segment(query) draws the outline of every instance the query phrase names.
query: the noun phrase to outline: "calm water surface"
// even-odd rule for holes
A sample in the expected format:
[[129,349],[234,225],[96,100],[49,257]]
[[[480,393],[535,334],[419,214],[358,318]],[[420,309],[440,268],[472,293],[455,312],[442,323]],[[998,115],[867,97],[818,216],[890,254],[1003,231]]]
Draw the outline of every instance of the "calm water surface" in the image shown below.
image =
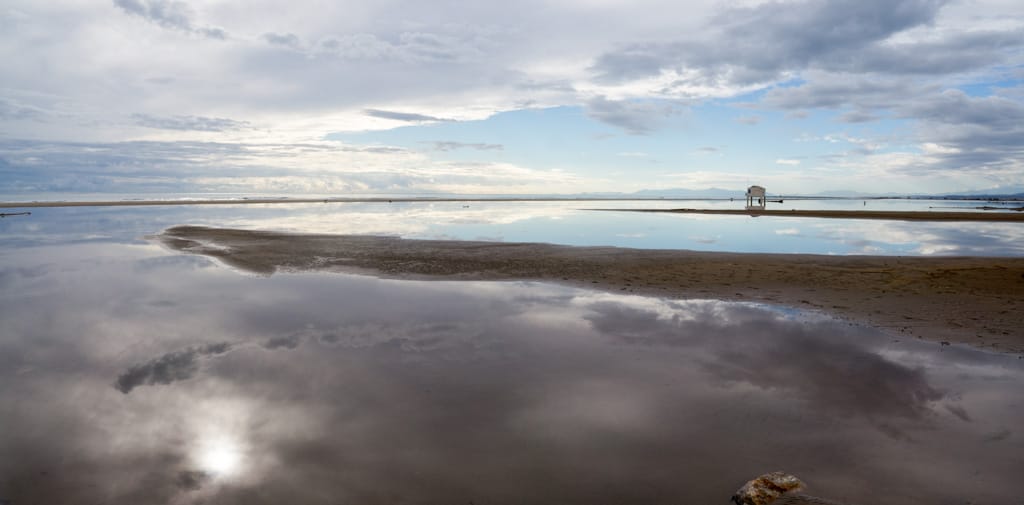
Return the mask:
[[[143,236],[179,224],[188,224],[320,233],[394,235],[411,238],[478,240],[520,242],[542,242],[571,245],[610,245],[623,247],[683,249],[713,251],[835,254],[1024,256],[1024,223],[945,222],[941,223],[893,221],[664,214],[580,210],[595,202],[417,203],[288,204],[221,206],[71,208],[32,209],[32,215],[0,219],[0,238],[6,246],[30,245],[51,241],[141,241]],[[599,202],[602,207],[631,208],[679,208],[681,202]],[[868,208],[919,206],[919,201],[868,201]],[[684,202],[685,206],[737,206],[744,202]],[[815,208],[831,205],[850,205],[849,201],[817,201]],[[794,207],[811,204],[794,200]]]
[[[534,283],[411,282],[332,274],[244,275],[202,257],[178,255],[137,237],[182,220],[257,225],[262,215],[285,228],[289,213],[272,207],[252,210],[88,210],[32,214],[32,219],[6,221],[0,259],[0,503],[221,503],[586,503],[723,503],[742,482],[765,471],[784,470],[806,479],[815,495],[858,503],[1019,503],[1024,454],[1024,362],[1015,357],[895,338],[816,315],[762,306],[705,300],[674,301],[600,293]],[[304,223],[343,219],[335,210],[321,214],[310,210],[294,216]]]

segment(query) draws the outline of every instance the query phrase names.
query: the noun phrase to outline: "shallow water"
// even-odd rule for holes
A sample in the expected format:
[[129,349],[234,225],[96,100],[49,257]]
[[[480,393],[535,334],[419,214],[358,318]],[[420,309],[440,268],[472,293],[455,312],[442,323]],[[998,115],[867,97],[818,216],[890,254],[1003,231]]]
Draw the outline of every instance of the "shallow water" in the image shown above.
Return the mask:
[[1015,357],[932,343],[905,341],[813,314],[712,300],[673,301],[600,293],[532,283],[411,282],[332,274],[244,275],[200,257],[173,254],[150,242],[117,239],[178,216],[104,213],[104,228],[47,235],[0,248],[0,503],[723,503],[742,482],[769,470],[796,473],[819,496],[856,503],[1016,503],[1024,457],[1024,362]]
[[[175,225],[188,224],[317,233],[395,235],[409,238],[533,242],[591,246],[604,245],[637,248],[685,249],[703,251],[930,256],[935,255],[1024,256],[1024,227],[1023,223],[929,222],[700,215],[595,211],[581,210],[594,202],[534,202],[434,203],[354,203],[152,207],[62,208],[32,209],[32,215],[0,219],[0,239],[8,247],[75,241],[142,241],[142,237]],[[680,202],[601,202],[602,207],[631,208],[680,207]],[[908,202],[883,200],[867,202],[869,206],[891,205],[898,207]],[[731,202],[704,202],[723,206]]]

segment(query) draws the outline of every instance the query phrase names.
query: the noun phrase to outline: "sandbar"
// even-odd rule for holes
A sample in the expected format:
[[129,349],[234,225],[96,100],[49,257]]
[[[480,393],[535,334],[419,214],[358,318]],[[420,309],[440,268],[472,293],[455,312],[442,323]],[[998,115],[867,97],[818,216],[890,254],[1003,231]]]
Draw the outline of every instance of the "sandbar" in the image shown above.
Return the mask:
[[938,211],[886,211],[864,210],[806,210],[792,209],[786,210],[764,209],[745,210],[735,209],[696,209],[682,208],[680,209],[584,209],[598,211],[699,214],[745,216],[798,217],[846,219],[860,219],[918,221],[985,221],[1008,222],[1024,222],[1024,214],[1015,208],[994,212]]
[[962,343],[1024,357],[1024,331],[1020,314],[1024,313],[1024,258],[840,256],[796,254],[760,254],[565,246],[546,244],[402,239],[396,237],[286,233],[177,225],[153,237],[173,250],[212,257],[232,267],[260,275],[271,275],[277,272],[327,271],[370,274],[388,278],[468,280],[538,280],[612,292],[675,298],[698,298],[757,302],[825,312],[836,317],[882,329],[896,338],[920,338],[941,344]]

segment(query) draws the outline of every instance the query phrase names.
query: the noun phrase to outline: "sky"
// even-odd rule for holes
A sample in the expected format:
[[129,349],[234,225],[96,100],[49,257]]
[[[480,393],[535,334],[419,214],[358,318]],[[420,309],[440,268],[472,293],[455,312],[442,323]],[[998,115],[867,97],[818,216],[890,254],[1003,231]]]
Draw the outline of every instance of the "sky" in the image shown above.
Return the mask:
[[1024,191],[1024,6],[1017,0],[839,0],[753,1],[577,0],[541,1],[351,0],[345,1],[185,0],[4,0],[0,10],[0,194],[79,193],[439,194],[541,194],[766,186],[771,194],[809,194],[834,191],[880,194]]

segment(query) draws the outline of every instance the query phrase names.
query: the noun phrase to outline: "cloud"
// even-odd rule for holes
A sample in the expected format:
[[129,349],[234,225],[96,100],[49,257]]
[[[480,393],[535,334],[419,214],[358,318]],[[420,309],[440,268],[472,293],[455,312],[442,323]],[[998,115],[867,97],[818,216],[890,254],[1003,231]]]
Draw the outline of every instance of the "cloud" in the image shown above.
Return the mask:
[[383,110],[377,109],[365,109],[364,114],[371,117],[407,122],[436,122],[453,121],[450,119],[446,119],[422,114]]
[[[564,107],[634,135],[648,135],[673,122],[666,119],[689,103],[738,110],[750,124],[758,116],[763,127],[828,108],[828,117],[852,128],[878,120],[905,120],[898,130],[878,129],[878,143],[902,146],[909,161],[915,143],[942,143],[950,134],[938,124],[903,114],[905,106],[959,85],[972,96],[990,92],[1020,102],[1006,84],[1013,84],[1024,44],[1018,13],[995,0],[982,0],[974,9],[955,2],[912,0],[746,2],[627,6],[612,2],[597,10],[579,2],[549,4],[543,9],[517,9],[501,3],[461,12],[454,20],[427,6],[404,0],[389,6],[359,2],[344,7],[298,3],[290,8],[228,0],[213,5],[182,0],[119,0],[98,4],[76,4],[73,22],[51,3],[16,0],[0,17],[1,51],[8,63],[0,91],[0,128],[6,138],[111,143],[143,138],[245,140],[262,139],[280,143],[322,138],[333,131],[362,131],[492,116],[499,111]],[[530,160],[538,170],[558,166],[590,173],[593,190],[604,190],[624,181],[622,172],[576,161],[575,167],[553,162],[553,152],[520,156],[503,136],[486,137],[487,144],[504,145],[509,159]],[[847,172],[872,172],[857,153],[831,153]],[[79,180],[89,192],[101,183],[65,173],[52,181],[68,187]],[[751,154],[770,164],[777,155],[756,147]],[[358,160],[358,166],[388,172],[388,164]],[[924,173],[927,160],[922,159],[901,174]],[[680,152],[723,142],[706,137]],[[620,146],[605,154],[649,150],[642,146]],[[445,136],[441,139],[472,145],[480,138]],[[701,170],[722,170],[722,160],[706,160]],[[982,165],[1008,167],[1003,155]],[[230,38],[230,43],[209,45],[210,38]],[[388,15],[395,10],[407,14],[406,22]],[[803,128],[822,128],[817,121],[806,121]],[[740,97],[755,104],[717,99]],[[333,166],[357,166],[344,159]],[[39,61],[62,62],[40,68]],[[941,166],[953,170],[945,155]],[[782,115],[761,112],[781,108]],[[615,27],[595,32],[592,26]]]
[[586,102],[585,109],[588,116],[596,120],[619,128],[633,135],[647,135],[663,124],[666,118],[678,113],[675,107],[668,102],[656,101],[610,100],[603,96],[598,96]]
[[[824,74],[816,73],[813,81],[797,86],[772,89],[766,93],[759,106],[784,109],[804,109],[825,108],[843,111],[837,118],[840,122],[855,123],[875,121],[886,118],[913,121],[912,137],[926,156],[912,159],[900,166],[894,167],[892,171],[915,174],[936,173],[941,170],[975,171],[999,168],[1008,169],[1019,167],[1024,150],[1024,105],[1018,100],[998,95],[972,96],[958,89],[942,90],[938,85],[921,83],[903,78],[872,78],[841,74]],[[888,139],[882,137],[873,141],[865,139],[843,139],[857,144],[857,149],[845,154],[871,155]],[[901,133],[898,142],[906,142],[906,133]]]
[[[703,349],[715,356],[706,360],[705,372],[729,382],[741,382],[769,391],[783,391],[821,409],[843,416],[862,416],[891,435],[900,433],[893,423],[899,420],[921,421],[934,410],[934,405],[947,396],[931,384],[923,371],[888,359],[876,350],[856,344],[846,335],[837,334],[837,328],[822,322],[797,325],[782,318],[771,319],[754,307],[731,307],[727,318],[712,304],[693,304],[673,315],[647,308],[633,307],[618,303],[596,303],[589,306],[591,314],[585,317],[596,330],[631,344]],[[710,337],[724,334],[753,336],[765,335],[738,340]]]
[[804,0],[795,2],[770,2],[751,7],[724,9],[714,17],[707,33],[673,41],[635,43],[601,54],[590,67],[600,82],[621,83],[667,75],[675,76],[675,85],[725,87],[767,83],[784,78],[791,73],[814,70],[837,73],[900,75],[908,76],[941,75],[967,71],[1004,62],[1024,45],[1024,29],[947,30],[938,37],[895,37],[909,33],[914,29],[933,25],[947,0],[853,1]]
[[809,81],[798,86],[776,87],[767,92],[758,104],[767,107],[786,110],[823,108],[832,109],[849,106],[864,110],[895,107],[903,103],[909,97],[935,93],[939,88],[934,85],[922,85],[904,78],[870,77],[847,74],[811,73],[808,77]]
[[184,2],[172,0],[114,0],[115,5],[130,14],[142,17],[163,27],[191,31],[192,23],[190,19],[191,11]]
[[952,414],[963,421],[967,422],[971,422],[972,420],[967,411],[961,405],[955,405],[947,404],[943,406]]
[[[411,64],[450,63],[464,63],[480,58],[484,52],[476,46],[485,42],[485,38],[470,31],[456,31],[448,33],[420,31],[403,31],[390,36],[384,36],[372,33],[355,33],[340,35],[327,35],[307,50],[307,55],[315,57],[329,57],[342,60],[359,61],[391,61]],[[270,42],[275,43],[282,41],[281,36],[274,36]]]
[[801,164],[801,160],[797,159],[777,159],[776,158],[775,163],[781,165],[789,165],[793,166]]
[[1007,439],[1012,435],[1012,431],[1004,428],[998,431],[992,433],[985,437],[983,441],[990,442],[999,442],[1003,441]]
[[295,349],[301,344],[304,338],[304,335],[300,333],[294,333],[288,335],[272,337],[263,343],[262,347],[269,350],[282,349]]
[[136,124],[149,128],[171,130],[217,132],[246,129],[251,127],[248,122],[224,118],[197,116],[178,116],[160,117],[147,114],[136,113],[131,116]]
[[918,132],[919,137],[937,145],[930,154],[935,159],[937,167],[973,170],[1000,168],[1022,169],[1021,160],[1024,156],[1024,104],[998,96],[972,97],[959,90],[947,90],[937,95],[912,101],[896,109],[896,114],[921,121]]
[[227,38],[227,34],[222,28],[207,26],[195,26],[192,20],[193,12],[186,3],[176,0],[114,0],[114,5],[131,15],[138,16],[164,28],[197,34],[209,38],[223,40]]
[[[825,64],[839,56],[857,53],[872,45],[907,29],[931,23],[947,0],[843,0],[837,1],[809,0],[787,3],[768,3],[749,8],[739,8],[724,12],[718,18],[724,39],[731,42],[727,48],[712,52],[709,56],[717,59],[725,56],[727,64],[732,64],[755,76],[773,77],[784,70],[805,68],[810,65]],[[707,58],[703,63],[715,66],[716,62]]]
[[1024,105],[1019,102],[998,96],[980,97],[972,97],[959,90],[947,90],[928,100],[911,102],[900,110],[906,116],[942,124],[980,126],[991,129],[1011,131],[1024,127]]
[[0,120],[33,120],[42,119],[46,114],[42,109],[30,105],[24,104],[10,98],[0,96]]
[[277,34],[279,33],[268,32],[262,35],[262,39],[273,45],[283,46],[295,49],[299,48],[301,44],[299,37],[292,33]]
[[222,40],[226,40],[228,37],[228,33],[224,29],[217,27],[200,27],[195,29],[195,32],[209,38]]
[[119,375],[114,385],[115,389],[125,394],[129,393],[138,386],[159,384],[166,385],[178,381],[189,379],[197,373],[202,359],[224,354],[231,350],[233,344],[227,343],[217,343],[191,347],[166,354],[143,364],[136,365]]
[[463,52],[460,48],[460,41],[455,38],[434,33],[418,32],[407,32],[400,35],[400,47],[404,53],[417,60],[434,61],[453,61],[459,59]]
[[319,194],[341,192],[540,193],[555,187],[578,187],[578,178],[570,173],[526,168],[510,163],[482,161],[472,162],[430,160],[424,152],[386,145],[352,145],[331,141],[280,144],[268,143],[179,141],[147,141],[104,143],[51,142],[0,140],[0,168],[5,174],[0,179],[0,190],[11,192],[86,191],[153,192],[211,192],[308,193]]
[[969,71],[1003,62],[1016,50],[1024,46],[1024,29],[1015,28],[1004,30],[994,30],[990,29],[945,33],[941,38],[916,41],[887,42],[875,44],[858,52],[847,54],[841,59],[822,62],[821,67],[829,70],[862,73],[879,73],[915,76],[942,75]]
[[849,111],[841,115],[838,120],[845,123],[864,123],[876,121],[882,119],[882,117],[866,111],[856,110],[852,111]]
[[207,472],[195,470],[186,470],[179,472],[176,481],[177,486],[186,491],[196,491],[212,480],[212,476]]
[[[354,503],[393,502],[396,497],[445,504],[477,495],[508,503],[537,501],[523,494],[522,482],[540,473],[547,477],[544,493],[565,502],[590,503],[609,496],[622,503],[646,503],[673,492],[710,503],[751,474],[720,475],[741,453],[759,462],[785,453],[807,455],[827,477],[864,460],[875,488],[845,499],[863,502],[875,490],[904,486],[933,492],[928,483],[970,474],[982,460],[991,479],[967,479],[965,494],[1016,497],[1015,468],[1000,463],[1016,456],[1016,433],[979,445],[983,437],[1017,419],[1005,403],[1020,399],[1021,370],[997,354],[920,348],[835,321],[822,325],[778,318],[761,308],[716,302],[674,302],[537,285],[387,282],[364,277],[310,278],[300,282],[256,282],[237,276],[119,279],[122,261],[54,268],[51,280],[26,286],[8,305],[3,350],[0,445],[19,458],[0,458],[0,474],[21,485],[3,497],[15,503],[189,503],[317,502],[323,495]],[[135,398],[103,391],[112,353],[139,349],[138,329],[174,325],[181,337],[211,328],[257,340],[306,328],[304,345],[287,352],[235,352],[201,373],[211,381],[188,380]],[[954,387],[971,409],[1003,416],[949,427],[946,411],[917,417],[886,409],[907,399],[920,406],[916,376],[934,382],[932,389]],[[886,444],[859,408],[880,405],[871,419],[892,424],[919,439],[917,444]],[[693,484],[664,469],[678,463],[679,454],[701,454],[715,464],[697,466]],[[240,472],[225,476],[209,460],[219,452],[241,456]],[[146,311],[149,295],[170,296],[183,304],[178,311]],[[950,465],[907,464],[929,460],[943,444],[958,449]],[[116,328],[95,313],[97,297],[117,312]],[[582,317],[603,314],[614,334],[598,332]],[[715,367],[746,369],[751,376],[716,375]],[[925,503],[943,502],[945,489],[918,497]],[[240,290],[248,290],[242,303],[222,303]],[[45,343],[37,337],[40,326],[54,329]],[[963,371],[998,380],[962,380]],[[831,351],[801,341],[838,343]],[[19,375],[20,362],[31,362],[36,370]],[[611,478],[582,482],[580,473]],[[422,479],[395,479],[395,475],[425,475]],[[357,293],[339,304],[338,292]],[[920,473],[892,471],[896,467],[920,469]],[[19,408],[29,398],[34,408]]]
[[363,33],[340,36],[328,36],[320,40],[315,47],[316,54],[323,55],[328,55],[348,60],[381,60],[395,57],[395,47],[375,35]]
[[470,149],[482,151],[499,151],[504,149],[504,146],[500,144],[478,143],[470,143],[451,141],[430,141],[421,143],[431,144],[433,150],[445,152],[462,149]]

